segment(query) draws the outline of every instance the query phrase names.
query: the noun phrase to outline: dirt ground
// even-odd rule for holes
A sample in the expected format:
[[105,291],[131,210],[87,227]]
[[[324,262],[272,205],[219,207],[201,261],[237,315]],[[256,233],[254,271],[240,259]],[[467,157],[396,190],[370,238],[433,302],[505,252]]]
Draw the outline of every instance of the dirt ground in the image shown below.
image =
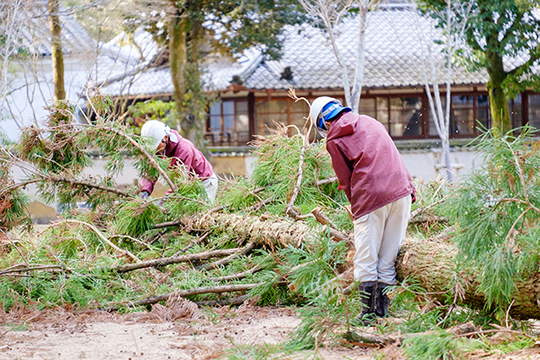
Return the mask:
[[[271,350],[269,355],[264,355],[263,349],[285,341],[288,335],[300,322],[293,309],[261,307],[245,305],[235,309],[222,308],[214,311],[199,312],[195,310],[186,317],[186,310],[181,317],[163,306],[145,314],[138,313],[122,315],[99,312],[71,312],[62,309],[30,312],[23,310],[0,314],[0,359],[157,359],[205,359],[228,358],[226,351],[234,350],[236,355],[235,359],[314,359],[314,351],[285,355]],[[318,354],[318,359],[354,359],[365,360],[373,358],[374,349],[355,347],[351,349],[339,347],[330,349],[321,349]],[[243,345],[249,345],[243,352]]]
[[[222,307],[200,310],[195,304],[180,297],[164,305],[154,305],[152,311],[126,314],[113,314],[101,311],[76,311],[60,308],[52,310],[33,311],[26,308],[13,309],[8,314],[0,310],[0,359],[57,359],[61,360],[84,359],[123,359],[127,360],[144,359],[160,360],[165,359],[193,359],[197,360],[222,359],[285,359],[289,360],[312,359],[338,360],[345,359],[366,360],[370,359],[405,360],[400,349],[394,345],[381,349],[362,346],[322,348],[317,352],[312,351],[285,353],[280,349],[290,334],[301,322],[294,309],[279,307],[258,307],[247,303],[237,308]],[[540,341],[535,347],[504,355],[495,355],[481,352],[469,354],[468,359],[497,360],[540,360]]]

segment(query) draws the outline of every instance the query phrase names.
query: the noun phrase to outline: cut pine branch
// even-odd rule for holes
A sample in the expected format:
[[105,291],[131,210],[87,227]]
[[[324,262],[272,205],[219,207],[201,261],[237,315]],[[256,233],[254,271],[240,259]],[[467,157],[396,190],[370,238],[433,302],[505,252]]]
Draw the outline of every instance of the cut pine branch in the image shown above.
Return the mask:
[[237,280],[245,278],[248,274],[253,274],[264,269],[262,266],[258,265],[251,269],[234,274],[225,276],[210,278],[209,280],[216,282],[224,281]]
[[91,224],[81,221],[73,219],[67,219],[63,221],[56,223],[50,226],[57,226],[64,223],[73,223],[85,226],[91,229],[100,239],[122,255],[128,257],[137,262],[141,262],[141,260],[139,259],[129,251],[121,249],[108,239],[98,228]]
[[127,272],[139,269],[151,267],[158,267],[185,262],[188,262],[200,260],[206,260],[213,257],[224,256],[230,255],[241,251],[243,249],[236,248],[232,249],[224,249],[209,251],[201,253],[179,256],[175,256],[167,258],[161,258],[138,263],[134,264],[129,264],[118,266],[111,269],[119,273]]
[[210,287],[206,287],[184,290],[179,290],[175,292],[147,298],[133,302],[128,302],[123,304],[110,306],[101,310],[110,312],[117,311],[121,308],[126,307],[130,307],[143,306],[157,303],[163,301],[165,301],[172,295],[184,297],[203,294],[235,292],[246,292],[261,284],[239,284],[235,285],[231,285]]
[[201,266],[201,269],[205,270],[209,270],[217,268],[217,267],[226,265],[235,259],[240,258],[238,257],[244,256],[251,252],[256,246],[256,244],[252,243],[250,243],[247,245],[239,251],[236,252],[232,254],[225,258],[219,260],[212,263]]
[[319,208],[315,208],[311,213],[315,216],[316,220],[323,225],[325,225],[328,227],[329,235],[337,241],[345,241],[349,247],[354,248],[354,243],[353,239],[349,236],[341,232],[333,227],[332,226],[329,219]]

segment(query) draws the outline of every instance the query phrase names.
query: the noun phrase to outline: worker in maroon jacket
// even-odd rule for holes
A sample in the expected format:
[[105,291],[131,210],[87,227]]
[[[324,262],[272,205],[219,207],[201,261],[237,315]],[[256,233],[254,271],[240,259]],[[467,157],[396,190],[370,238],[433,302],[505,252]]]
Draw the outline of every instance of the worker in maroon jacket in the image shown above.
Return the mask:
[[354,279],[360,283],[358,287],[364,306],[360,317],[365,326],[378,317],[383,317],[388,315],[389,299],[385,292],[385,288],[396,284],[395,260],[404,238],[410,214],[411,204],[414,200],[415,190],[411,177],[396,147],[384,126],[370,116],[353,114],[349,107],[343,107],[338,99],[327,97],[319,97],[313,101],[310,112],[311,121],[322,136],[327,138],[326,147],[331,156],[334,169],[339,181],[340,189],[344,191],[350,203],[353,220],[356,252],[354,258]]
[[[180,164],[184,165],[188,172],[202,180],[207,194],[211,202],[215,200],[218,184],[218,180],[211,165],[201,152],[194,146],[192,142],[180,136],[177,131],[169,129],[171,128],[162,122],[154,120],[149,120],[141,127],[141,136],[150,138],[153,142],[153,147],[157,153],[173,159],[168,167],[178,166]],[[146,198],[152,193],[157,179],[153,180],[143,178],[141,182],[141,190],[140,194],[141,198]],[[171,189],[166,193],[172,193]]]

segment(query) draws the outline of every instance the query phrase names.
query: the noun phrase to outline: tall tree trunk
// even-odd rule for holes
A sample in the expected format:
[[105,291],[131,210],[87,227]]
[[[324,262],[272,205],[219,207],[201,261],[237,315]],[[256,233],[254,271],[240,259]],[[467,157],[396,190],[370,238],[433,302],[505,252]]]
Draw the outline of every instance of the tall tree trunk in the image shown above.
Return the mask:
[[353,113],[359,113],[359,107],[364,77],[365,57],[365,52],[366,44],[365,42],[367,26],[367,16],[369,9],[369,7],[362,4],[359,10],[359,37],[358,39],[359,43],[356,52],[356,60],[355,73],[353,82],[353,86],[351,94],[351,105]]
[[201,74],[199,66],[200,50],[200,43],[203,36],[203,30],[202,23],[196,19],[190,19],[190,23],[187,43],[188,57],[188,62],[184,71],[184,77],[187,81],[186,85],[186,89],[189,93],[190,100],[185,109],[187,113],[182,122],[183,136],[188,138],[194,143],[196,147],[206,155],[206,150],[204,142],[205,116],[205,111],[203,103],[203,90],[201,80]]
[[[175,9],[169,23],[169,57],[170,69],[174,90],[174,99],[176,103],[176,108],[179,115],[183,114],[184,110],[183,104],[186,91],[184,71],[187,63],[187,27],[188,19],[182,15],[178,9]],[[181,126],[180,119],[178,119],[178,130],[181,131]]]
[[511,130],[511,123],[508,100],[503,88],[503,83],[508,74],[504,70],[502,57],[500,55],[493,52],[487,52],[486,57],[488,61],[487,69],[490,79],[487,85],[490,99],[490,108],[493,121],[492,128],[497,129],[502,136]]
[[59,16],[59,0],[49,0],[48,4],[49,16],[49,21],[51,37],[51,49],[52,63],[54,87],[54,101],[66,99],[64,79],[64,66],[62,46],[61,35],[61,26]]

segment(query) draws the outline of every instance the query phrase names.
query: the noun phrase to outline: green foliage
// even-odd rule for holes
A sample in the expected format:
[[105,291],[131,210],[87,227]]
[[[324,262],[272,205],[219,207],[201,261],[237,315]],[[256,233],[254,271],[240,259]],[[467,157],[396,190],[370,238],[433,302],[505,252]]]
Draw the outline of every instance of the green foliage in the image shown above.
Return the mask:
[[346,250],[345,242],[333,242],[330,237],[323,235],[315,240],[310,249],[292,247],[288,247],[282,251],[288,265],[293,267],[289,276],[291,283],[297,293],[306,298],[317,297],[320,290],[330,285],[337,275],[336,268],[345,262]]
[[31,220],[26,211],[26,206],[29,201],[27,196],[18,188],[10,188],[14,183],[11,174],[11,170],[10,163],[0,161],[0,183],[2,183],[5,188],[0,189],[0,231],[6,232],[22,224],[28,227],[31,225]]
[[46,173],[59,174],[64,174],[67,170],[72,174],[77,175],[81,173],[85,167],[91,164],[91,160],[84,151],[83,140],[83,131],[76,129],[72,117],[75,110],[75,106],[67,101],[59,101],[47,108],[49,113],[45,126],[50,131],[46,132],[33,126],[27,128],[22,132],[20,140],[16,148],[21,158],[33,164],[40,170]]
[[176,127],[179,115],[176,111],[176,103],[173,101],[168,102],[160,100],[148,100],[143,102],[137,102],[128,108],[127,119],[126,121],[137,129],[139,128],[138,124],[150,120],[158,120],[164,122],[172,128]]
[[[259,139],[252,144],[258,148],[255,152],[258,156],[253,166],[252,177],[248,180],[237,181],[227,185],[222,202],[230,206],[232,211],[258,204],[264,200],[271,199],[272,205],[260,208],[276,213],[283,213],[292,195],[296,185],[301,151],[303,143],[302,137],[297,135],[291,137],[287,136],[287,128],[279,126],[271,135]],[[336,182],[316,187],[316,181],[335,176],[329,155],[326,151],[324,143],[313,143],[306,146],[302,171],[303,176],[298,197],[294,205],[307,212],[318,206],[332,209],[339,208],[341,213],[346,214],[343,207],[347,202],[345,195],[339,190]]]
[[452,334],[445,331],[440,331],[430,334],[425,334],[416,336],[403,340],[404,351],[410,360],[443,360],[462,359],[464,353],[475,350],[485,348],[484,344],[478,340],[473,339],[459,338]]
[[153,225],[159,222],[162,218],[160,209],[150,201],[145,201],[136,200],[132,201],[126,202],[119,207],[115,222],[114,228],[118,233],[136,237],[142,235],[149,230],[153,229]]
[[355,316],[361,311],[361,301],[357,293],[347,296],[343,295],[343,286],[336,279],[337,273],[336,268],[345,261],[345,243],[333,243],[327,236],[320,236],[314,243],[312,248],[306,249],[288,248],[282,252],[287,260],[288,267],[279,267],[282,273],[291,265],[288,271],[292,290],[306,299],[308,305],[299,309],[299,314],[303,320],[291,336],[287,349],[304,349],[317,348],[324,340],[336,338],[337,334],[349,331],[350,316]]
[[[440,0],[421,0],[420,7],[438,20],[441,28],[446,29],[447,22],[451,21],[450,31],[459,33],[461,26],[454,25],[466,22],[464,41],[457,39],[463,43],[458,52],[460,61],[466,61],[474,70],[485,69],[489,75],[490,79],[487,85],[490,96],[491,114],[493,121],[493,127],[499,129],[502,136],[511,129],[511,123],[508,102],[518,94],[531,87],[537,91],[540,87],[540,76],[534,71],[534,67],[540,58],[540,45],[537,34],[540,30],[540,20],[537,15],[538,6],[536,1],[510,0],[481,0],[471,1],[459,0],[451,3]],[[508,69],[504,65],[508,58],[518,58],[525,56],[528,60]],[[462,10],[472,4],[470,13]],[[449,17],[447,12],[448,4],[451,4],[449,11]]]
[[478,269],[479,290],[484,293],[489,305],[506,308],[514,295],[516,281],[527,277],[531,270],[538,267],[538,254],[540,247],[538,240],[540,232],[540,174],[537,169],[540,165],[540,143],[530,139],[531,129],[523,128],[521,134],[516,138],[510,133],[501,138],[496,137],[492,131],[486,133],[477,147],[478,151],[485,156],[483,164],[472,172],[471,176],[457,189],[457,195],[450,198],[447,205],[451,221],[458,225],[455,240],[459,248],[459,260]]
[[203,183],[189,174],[183,166],[181,166],[168,171],[169,176],[177,188],[174,192],[168,194],[162,202],[165,209],[174,217],[180,216],[183,214],[191,214],[203,210],[208,201],[205,189]]
[[[204,38],[211,40],[213,48],[217,48],[223,53],[231,55],[241,54],[244,50],[254,47],[259,47],[266,56],[275,58],[279,56],[281,48],[281,35],[284,25],[302,24],[305,20],[305,16],[299,3],[288,0],[279,3],[263,1],[244,2],[240,0],[225,2],[214,0],[206,2],[177,3],[178,14],[189,19],[187,28],[192,30],[191,41],[197,42]],[[164,24],[157,8],[156,15],[148,13],[143,25],[145,29],[153,34],[155,41],[167,44],[169,36],[168,22]],[[134,16],[129,16],[127,22],[140,23],[141,19]],[[202,22],[206,22],[204,28],[200,29]],[[157,22],[162,22],[161,26],[156,26]]]

